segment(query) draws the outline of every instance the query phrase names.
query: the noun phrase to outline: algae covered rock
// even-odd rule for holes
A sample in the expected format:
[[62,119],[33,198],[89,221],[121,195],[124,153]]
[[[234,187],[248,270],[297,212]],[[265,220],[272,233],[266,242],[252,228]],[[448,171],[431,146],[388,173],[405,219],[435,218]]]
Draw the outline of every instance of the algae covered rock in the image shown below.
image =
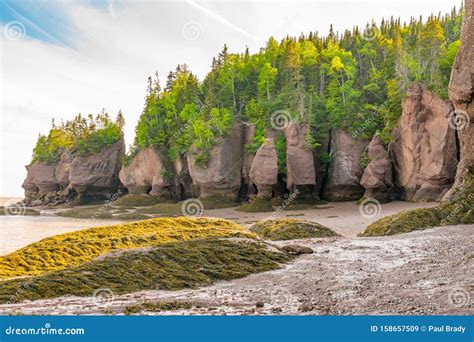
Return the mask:
[[251,232],[253,232],[265,239],[272,240],[289,240],[296,239],[315,238],[334,237],[339,235],[329,228],[314,222],[292,219],[271,219],[254,224],[249,228]]

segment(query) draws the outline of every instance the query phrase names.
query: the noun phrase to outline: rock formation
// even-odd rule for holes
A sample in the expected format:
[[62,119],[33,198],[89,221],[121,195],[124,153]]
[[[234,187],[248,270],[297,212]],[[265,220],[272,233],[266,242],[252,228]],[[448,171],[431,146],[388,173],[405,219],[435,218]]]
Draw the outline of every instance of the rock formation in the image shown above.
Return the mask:
[[459,164],[457,169],[453,191],[459,190],[464,188],[474,172],[473,168],[474,158],[474,87],[474,0],[465,0],[465,10],[461,34],[461,44],[452,69],[451,77],[448,89],[449,96],[456,110],[458,125],[457,130],[459,142],[460,154]]
[[243,128],[241,124],[235,124],[231,132],[228,136],[222,138],[207,152],[209,156],[207,166],[201,166],[196,164],[196,157],[202,152],[193,147],[187,155],[188,166],[193,182],[200,190],[200,197],[204,198],[217,196],[235,201],[238,196],[242,178],[242,160],[243,138]]
[[166,177],[165,169],[160,157],[152,147],[147,148],[139,151],[137,155],[132,160],[129,165],[123,166],[119,174],[120,180],[127,189],[130,194],[149,194],[155,196],[167,196],[170,184],[169,177]]
[[379,136],[376,134],[369,144],[367,150],[369,162],[364,171],[360,183],[365,189],[364,197],[371,198],[384,202],[390,199],[390,192],[389,192],[393,185],[392,178],[392,166],[391,162]]
[[408,91],[403,103],[403,112],[394,133],[395,137],[390,146],[396,172],[395,176],[396,184],[401,190],[403,200],[425,201],[438,200],[451,187],[455,174],[457,162],[457,154],[455,132],[449,125],[448,115],[452,110],[452,106],[419,84],[415,84]]
[[36,162],[26,167],[27,171],[27,177],[23,183],[22,187],[25,189],[25,195],[27,199],[33,200],[42,195],[59,190],[59,185],[55,175],[56,163],[51,164],[47,164],[43,162]]
[[257,198],[266,199],[272,199],[273,187],[277,184],[278,172],[278,164],[274,141],[274,137],[267,137],[265,141],[258,150],[253,161],[249,176],[251,180],[256,186],[258,190]]
[[331,132],[331,145],[330,149],[331,159],[326,182],[323,189],[323,198],[330,200],[342,201],[349,200],[357,200],[364,194],[364,188],[360,185],[360,181],[362,174],[362,170],[360,164],[360,159],[368,144],[367,140],[354,140],[349,133],[341,129],[336,129]]
[[307,147],[306,138],[309,128],[309,124],[298,124],[291,121],[285,128],[284,132],[285,134],[287,145],[286,157],[287,161],[287,188],[292,192],[298,190],[300,200],[304,197],[307,199],[312,199],[312,188],[316,183],[316,178],[314,164],[313,154],[312,150]]
[[104,148],[98,153],[85,156],[76,156],[70,165],[69,170],[69,176],[70,184],[78,194],[80,200],[85,201],[97,199],[102,199],[116,191],[119,184],[119,172],[121,168],[121,163],[124,152],[124,141],[121,139],[112,145]]

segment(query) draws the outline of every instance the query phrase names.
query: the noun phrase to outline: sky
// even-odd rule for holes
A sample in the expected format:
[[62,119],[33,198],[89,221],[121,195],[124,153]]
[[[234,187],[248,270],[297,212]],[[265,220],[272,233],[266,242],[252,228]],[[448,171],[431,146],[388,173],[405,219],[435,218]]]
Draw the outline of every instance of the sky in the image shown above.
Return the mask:
[[104,108],[112,116],[121,108],[126,120],[125,137],[127,146],[134,140],[134,127],[143,108],[147,77],[158,71],[162,82],[166,80],[166,75],[179,64],[186,63],[201,81],[209,70],[212,58],[227,44],[230,52],[243,52],[247,46],[251,53],[257,52],[271,35],[278,40],[287,35],[298,36],[303,32],[317,31],[322,35],[327,34],[331,23],[336,31],[342,32],[355,26],[363,26],[372,20],[379,22],[383,18],[398,17],[407,22],[411,16],[425,18],[431,13],[445,13],[462,3],[457,0],[380,0],[246,1],[190,1],[60,0],[0,0],[0,173],[0,197],[23,196],[21,185],[26,175],[25,165],[31,161],[31,153],[39,133],[45,134],[50,130],[52,117],[57,121],[72,119],[77,113],[96,114]]

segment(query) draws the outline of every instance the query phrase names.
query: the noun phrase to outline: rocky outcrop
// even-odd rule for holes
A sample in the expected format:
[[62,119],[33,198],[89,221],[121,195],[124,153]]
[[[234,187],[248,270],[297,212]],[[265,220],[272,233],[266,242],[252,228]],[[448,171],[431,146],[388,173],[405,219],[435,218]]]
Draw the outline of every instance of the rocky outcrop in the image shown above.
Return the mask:
[[193,147],[187,156],[189,171],[194,184],[199,188],[201,198],[217,196],[232,200],[236,200],[238,196],[240,187],[241,186],[243,137],[243,129],[241,124],[236,124],[229,135],[222,138],[208,151],[208,161],[207,165],[200,165],[195,161],[202,152]]
[[151,147],[139,151],[138,153],[127,166],[122,167],[119,174],[120,181],[128,190],[129,194],[149,194],[155,196],[163,196],[169,194],[168,189],[170,185],[170,182],[163,164],[157,152]]
[[59,185],[55,175],[56,163],[49,164],[42,162],[36,162],[26,167],[27,171],[27,177],[23,183],[22,187],[25,189],[25,194],[27,198],[32,198],[38,195],[41,195],[59,190]]
[[313,152],[307,147],[306,138],[309,128],[309,124],[298,124],[291,121],[285,128],[285,134],[287,145],[286,157],[287,161],[287,186],[290,191],[293,191],[300,186],[314,186],[316,179],[314,165]]
[[116,191],[119,184],[119,172],[121,168],[121,161],[124,154],[124,141],[121,139],[112,145],[104,148],[98,153],[85,156],[76,156],[70,165],[69,170],[69,177],[70,183],[79,196],[79,200],[85,201],[103,198],[109,196]]
[[396,172],[395,176],[396,184],[401,190],[403,200],[424,201],[439,200],[451,186],[454,178],[457,162],[457,154],[455,132],[449,125],[448,115],[452,110],[452,106],[419,84],[415,84],[408,91],[403,103],[403,113],[394,132],[395,137],[390,146]]
[[362,174],[362,169],[360,165],[360,159],[368,144],[367,140],[354,140],[349,133],[341,129],[336,129],[331,132],[331,147],[330,149],[331,159],[326,182],[323,189],[323,198],[330,200],[342,201],[349,200],[357,200],[364,194],[364,188],[360,185],[360,181]]
[[372,198],[384,202],[390,200],[390,190],[393,186],[392,177],[392,166],[381,140],[377,134],[371,141],[368,146],[367,151],[369,162],[364,171],[360,183],[365,189],[364,198]]
[[253,161],[249,176],[251,180],[256,186],[258,190],[257,198],[266,199],[272,199],[273,187],[277,184],[278,172],[277,154],[275,149],[274,138],[272,137],[267,137],[265,141],[258,150]]
[[457,169],[453,191],[461,190],[465,188],[474,173],[474,113],[474,51],[474,0],[465,0],[465,10],[461,34],[461,44],[453,66],[448,91],[450,99],[456,110],[456,117],[451,116],[457,123],[457,130],[459,142],[460,156],[459,164]]
[[74,195],[74,190],[70,187],[68,177],[69,155],[65,153],[66,154],[62,154],[58,162],[49,164],[42,162],[36,162],[26,167],[27,171],[27,177],[22,186],[25,190],[25,203],[32,206],[41,205],[54,205],[66,202],[72,199]]

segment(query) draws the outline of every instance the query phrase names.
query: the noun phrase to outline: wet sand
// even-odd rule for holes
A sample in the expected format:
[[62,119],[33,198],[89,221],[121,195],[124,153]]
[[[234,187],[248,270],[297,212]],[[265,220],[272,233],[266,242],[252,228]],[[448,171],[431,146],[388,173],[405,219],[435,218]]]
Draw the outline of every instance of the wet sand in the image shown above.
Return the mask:
[[0,255],[7,254],[34,242],[41,240],[47,237],[97,226],[101,226],[119,223],[122,221],[110,220],[103,220],[93,219],[95,220],[68,218],[56,216],[0,216]]

